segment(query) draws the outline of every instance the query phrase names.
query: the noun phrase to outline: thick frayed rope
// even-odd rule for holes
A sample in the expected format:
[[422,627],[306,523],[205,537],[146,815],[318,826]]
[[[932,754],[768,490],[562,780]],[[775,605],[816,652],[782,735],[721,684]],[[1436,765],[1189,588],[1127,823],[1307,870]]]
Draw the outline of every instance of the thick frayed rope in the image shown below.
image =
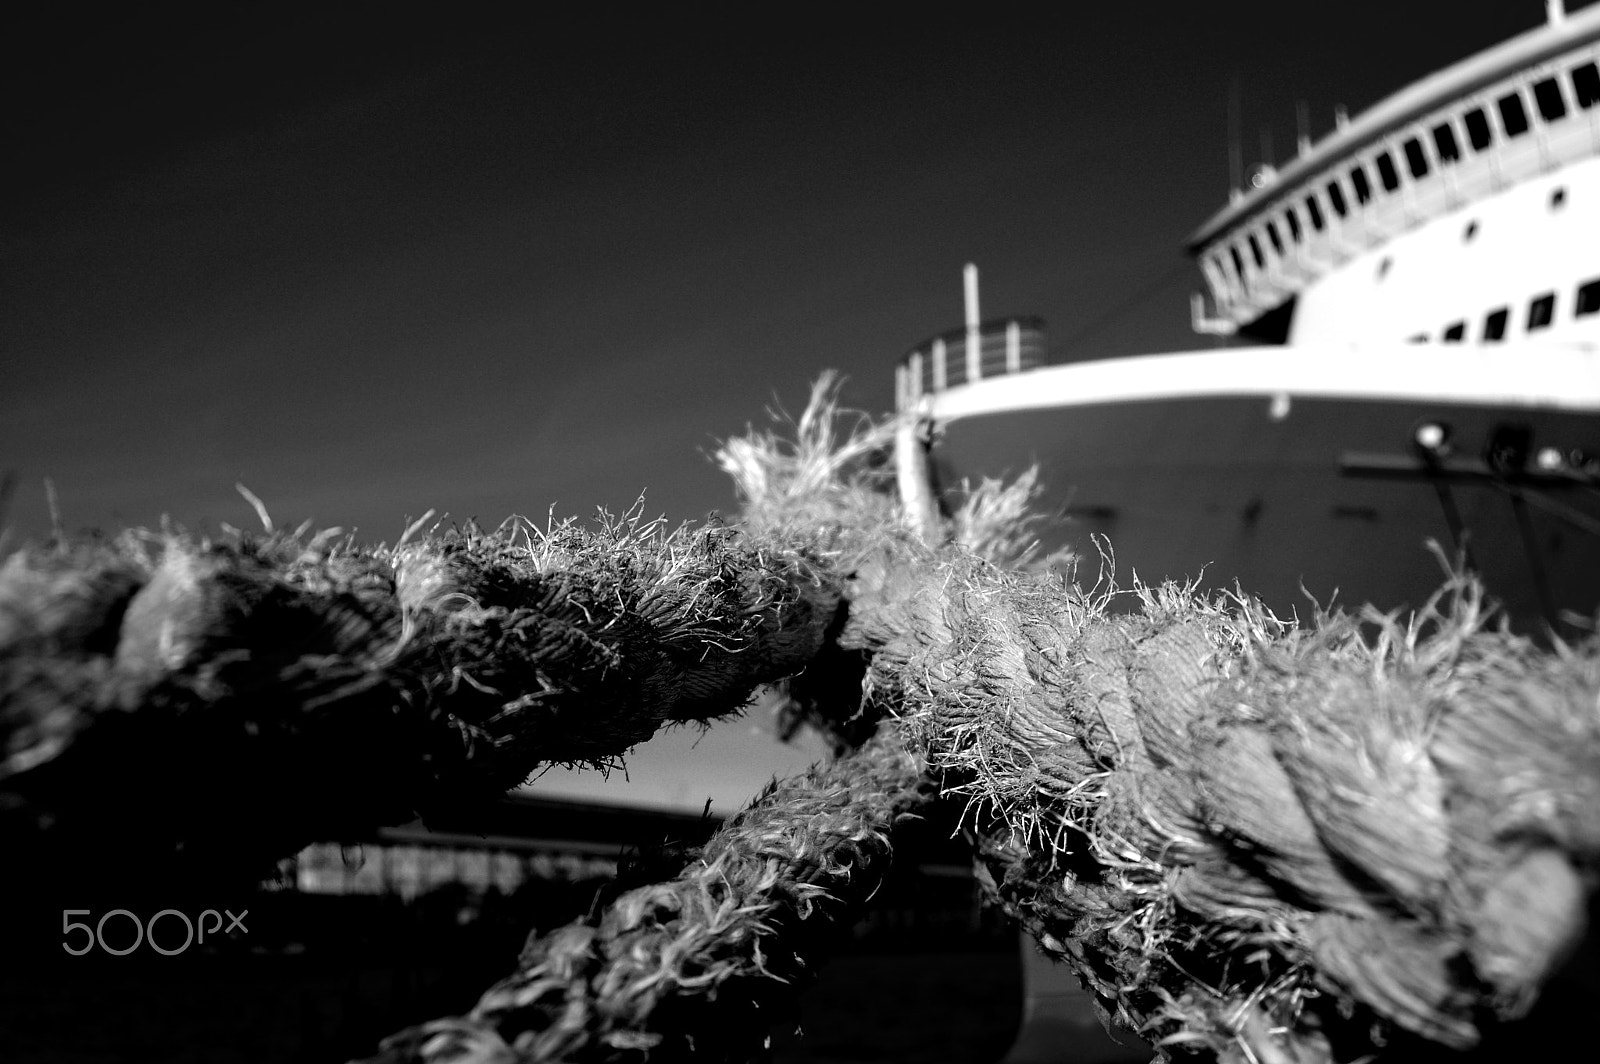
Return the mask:
[[[1209,602],[1179,587],[1142,590],[1139,614],[1058,578],[998,567],[962,548],[930,548],[909,530],[855,527],[879,483],[846,473],[832,493],[845,498],[833,523],[809,501],[793,509],[848,573],[849,619],[830,654],[865,664],[863,709],[818,699],[799,713],[839,742],[880,715],[894,718],[949,791],[967,794],[993,896],[1084,978],[1109,1016],[1171,1052],[1249,1059],[1335,1060],[1369,1055],[1377,1045],[1472,1047],[1486,1028],[1524,1013],[1552,972],[1581,940],[1600,862],[1600,638],[1548,651],[1490,626],[1479,588],[1458,578],[1408,624],[1386,617],[1323,617],[1306,629],[1283,624],[1249,601]],[[792,502],[780,489],[751,500],[762,526],[783,528]],[[771,477],[744,476],[741,485],[763,491]],[[805,675],[792,688],[806,701]]]
[[503,1064],[542,1061],[744,1061],[759,1058],[775,1031],[794,1027],[796,995],[813,981],[816,966],[859,918],[889,871],[891,830],[930,796],[919,761],[906,750],[895,729],[887,728],[860,749],[798,779],[777,785],[722,829],[678,878],[624,894],[594,918],[529,938],[516,973],[489,990],[468,1015],[421,1025],[389,1038],[374,1063]]
[[796,718],[821,725],[841,747],[879,731],[859,753],[767,797],[674,882],[626,895],[600,919],[530,941],[520,970],[462,1019],[421,1026],[388,1043],[391,1058],[447,1060],[746,1058],[758,1052],[793,983],[870,897],[890,826],[929,786],[966,794],[993,896],[1084,979],[1111,1018],[1152,1038],[1164,1053],[1247,1061],[1363,1059],[1379,1048],[1470,1047],[1488,1027],[1521,1014],[1582,933],[1600,864],[1600,637],[1548,651],[1488,626],[1477,589],[1459,581],[1415,620],[1328,618],[1293,629],[1246,602],[1218,605],[1176,588],[1143,591],[1137,615],[1062,580],[997,566],[969,546],[1020,556],[1029,544],[999,528],[1018,500],[965,506],[949,543],[931,547],[901,525],[885,486],[881,432],[839,438],[825,400],[802,417],[796,443],[752,436],[722,455],[749,499],[745,539],[719,528],[667,537],[620,528],[459,534],[369,554],[285,538],[213,548],[176,543],[159,559],[121,548],[68,548],[11,561],[0,578],[0,815],[6,826],[113,824],[142,848],[195,844],[203,861],[225,858],[204,841],[229,833],[274,856],[292,842],[506,787],[540,759],[602,760],[668,721],[734,709],[752,684],[795,672]]
[[176,536],[48,546],[15,553],[0,570],[0,817],[8,837],[59,851],[106,846],[155,866],[181,851],[191,864],[260,870],[306,843],[497,797],[548,762],[606,765],[669,722],[712,720],[739,711],[755,687],[792,673],[814,657],[839,607],[838,583],[801,551],[769,550],[722,526],[673,532],[637,519],[545,528],[512,521],[493,532],[457,528],[389,548],[361,548],[324,536],[267,535],[207,544]]
[[[870,453],[827,450],[828,430],[809,417],[796,446],[757,437],[724,459],[751,491],[753,527],[810,542],[845,575],[850,616],[834,643],[790,685],[805,717],[842,745],[879,719],[928,761],[943,790],[968,795],[983,876],[993,897],[1084,978],[1110,1020],[1148,1036],[1163,1054],[1241,1061],[1358,1059],[1386,1045],[1402,1057],[1426,1045],[1458,1050],[1476,1042],[1483,1027],[1522,1013],[1565,952],[1578,942],[1596,865],[1600,799],[1600,647],[1594,642],[1550,653],[1487,627],[1477,589],[1459,581],[1414,623],[1329,617],[1307,630],[1284,625],[1251,603],[1214,604],[1175,587],[1142,591],[1139,614],[1115,613],[1110,594],[1088,595],[1058,579],[1003,570],[962,549],[931,548],[897,524]],[[504,1060],[562,1058],[530,1029],[506,1045]],[[762,907],[783,880],[753,880],[730,907]],[[563,996],[550,1000],[537,1028],[572,1036]],[[490,1043],[484,1025],[424,1029],[462,1033],[461,1053]],[[957,540],[1007,542],[979,525]],[[624,1042],[652,1058],[660,1042]],[[585,1031],[605,1009],[583,1006]],[[787,797],[804,814],[804,788]]]
[[1232,612],[1174,593],[1148,596],[1143,616],[1111,617],[1090,608],[1066,590],[959,559],[940,566],[936,606],[914,595],[874,604],[857,597],[841,642],[868,646],[878,632],[898,633],[874,652],[868,682],[935,766],[971,798],[998,898],[1076,967],[1110,1014],[1154,1041],[1228,1055],[1257,1038],[1264,1056],[1289,1044],[1305,1059],[1337,1059],[1371,1050],[1373,1032],[1400,1031],[1459,1050],[1477,1042],[1482,1024],[1517,1016],[1579,938],[1600,852],[1600,642],[1551,654],[1474,623],[1474,599],[1429,620],[1430,634],[1394,627],[1374,646],[1348,621],[1327,620],[1313,631],[1275,627],[1250,610]]

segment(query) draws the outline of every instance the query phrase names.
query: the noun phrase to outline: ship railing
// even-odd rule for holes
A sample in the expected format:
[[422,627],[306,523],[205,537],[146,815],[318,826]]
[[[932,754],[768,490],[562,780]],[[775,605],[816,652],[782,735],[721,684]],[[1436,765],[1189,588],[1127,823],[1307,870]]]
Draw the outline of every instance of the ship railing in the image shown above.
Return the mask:
[[1213,241],[1199,254],[1218,317],[1242,325],[1307,285],[1306,266],[1328,268],[1418,225],[1539,174],[1600,155],[1600,42],[1581,46],[1483,86],[1383,134],[1334,165],[1286,185],[1259,209]]
[[1419,344],[1396,341],[1370,344],[1259,345],[1098,359],[1044,367],[1022,377],[1014,375],[921,398],[922,412],[941,427],[966,418],[1022,411],[1158,401],[1261,398],[1269,417],[1280,420],[1300,400],[1343,400],[1561,411],[1600,416],[1600,348],[1580,343],[1523,341],[1515,344]]
[[953,329],[938,335],[911,349],[901,358],[896,371],[896,409],[903,411],[913,408],[925,396],[984,379],[1018,373],[1044,365],[1046,356],[1044,321],[1036,316],[985,321],[974,332],[964,328]]

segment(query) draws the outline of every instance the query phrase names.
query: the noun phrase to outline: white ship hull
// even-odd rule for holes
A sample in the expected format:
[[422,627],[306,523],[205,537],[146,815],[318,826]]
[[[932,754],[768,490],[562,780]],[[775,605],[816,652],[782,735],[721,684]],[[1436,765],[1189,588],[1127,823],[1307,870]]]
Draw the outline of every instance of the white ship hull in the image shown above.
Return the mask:
[[[934,452],[948,489],[953,478],[1016,472],[1037,461],[1055,517],[1042,537],[1048,546],[1067,545],[1082,557],[1078,577],[1092,582],[1101,566],[1093,537],[1104,536],[1115,555],[1117,582],[1199,579],[1210,588],[1241,587],[1284,615],[1321,603],[1396,609],[1420,607],[1445,578],[1441,562],[1426,546],[1431,539],[1453,555],[1463,539],[1477,570],[1518,627],[1530,631],[1564,614],[1594,615],[1600,592],[1600,489],[1584,485],[1583,456],[1600,456],[1600,420],[1584,403],[1600,408],[1600,396],[1568,387],[1566,410],[1547,403],[1500,404],[1403,396],[1294,396],[1264,383],[1259,393],[1161,397],[1163,375],[1153,371],[1144,400],[1050,400],[1048,381],[1102,364],[1090,363],[970,385],[939,395],[934,416],[943,433]],[[1518,425],[1529,430],[1520,471],[1494,467],[1481,459],[1498,429],[1510,441]],[[938,413],[980,407],[983,388],[1029,390],[1032,407],[947,418]],[[1416,429],[1426,422],[1449,427],[1452,453],[1431,469],[1413,445]],[[1304,353],[1281,350],[1285,364],[1307,365]],[[1586,391],[1600,390],[1600,369]]]

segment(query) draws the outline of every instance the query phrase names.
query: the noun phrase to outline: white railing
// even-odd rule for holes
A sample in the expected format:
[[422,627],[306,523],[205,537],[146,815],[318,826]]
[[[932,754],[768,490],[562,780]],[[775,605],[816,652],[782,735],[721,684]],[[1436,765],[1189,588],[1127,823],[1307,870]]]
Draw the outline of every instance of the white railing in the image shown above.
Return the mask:
[[902,357],[896,371],[896,409],[905,410],[916,405],[924,396],[941,393],[950,388],[1038,367],[1044,365],[1046,352],[1043,321],[1037,318],[1014,318],[981,323],[975,330],[957,329],[939,335],[919,345]]
[[[1385,242],[1407,229],[1545,171],[1600,154],[1600,105],[1579,82],[1579,70],[1600,60],[1600,44],[1591,43],[1492,83],[1382,135],[1339,162],[1283,189],[1268,204],[1214,240],[1199,255],[1218,319],[1240,325],[1252,320],[1354,254]],[[1513,133],[1506,128],[1500,101],[1518,97],[1526,131]],[[1466,121],[1470,112],[1487,124],[1491,141],[1476,148]],[[1561,115],[1547,119],[1534,88],[1560,96]],[[1413,175],[1405,145],[1414,140],[1428,167],[1423,177]],[[1386,190],[1376,162],[1381,154],[1398,173],[1399,184]],[[1369,191],[1365,203],[1359,202],[1350,172],[1357,166],[1365,173]],[[1454,157],[1442,156],[1435,131],[1447,127],[1454,142]],[[1336,211],[1327,189],[1338,184],[1346,210]],[[1306,201],[1315,199],[1322,226],[1314,225]],[[1272,224],[1283,250],[1276,248],[1266,229]],[[1257,264],[1250,238],[1263,257]],[[1294,237],[1287,215],[1294,213]]]
[[934,422],[941,424],[969,417],[1025,410],[1161,400],[1259,396],[1280,405],[1299,398],[1428,402],[1600,413],[1600,349],[1581,345],[1525,342],[1487,346],[1410,344],[1267,346],[1183,352],[1105,359],[1048,367],[1017,377],[998,377],[929,396],[923,406]]

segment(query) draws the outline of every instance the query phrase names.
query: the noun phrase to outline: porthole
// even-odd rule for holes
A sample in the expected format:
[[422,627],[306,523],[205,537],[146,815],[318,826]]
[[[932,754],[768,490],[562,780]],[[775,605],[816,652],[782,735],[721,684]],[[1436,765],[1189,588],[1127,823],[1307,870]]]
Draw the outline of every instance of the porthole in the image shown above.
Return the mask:
[[1337,216],[1344,217],[1348,210],[1342,187],[1337,181],[1332,181],[1327,184],[1326,189],[1331,207]]
[[1600,103],[1600,70],[1594,62],[1588,62],[1572,68],[1570,72],[1576,103],[1580,108],[1587,109]]
[[1419,139],[1414,137],[1406,140],[1403,144],[1403,149],[1409,171],[1412,177],[1420,179],[1428,174],[1429,166],[1425,152]]
[[1564,116],[1567,110],[1560,86],[1554,77],[1539,81],[1533,85],[1535,104],[1540,116],[1546,121],[1555,121]]
[[1468,222],[1464,229],[1462,238],[1464,242],[1471,242],[1476,236],[1479,229],[1479,225],[1476,219]]
[[1394,162],[1389,152],[1384,151],[1378,153],[1375,160],[1381,186],[1386,191],[1395,191],[1400,186],[1400,178]]
[[1492,132],[1486,113],[1481,108],[1472,108],[1464,113],[1463,118],[1468,134],[1469,142],[1475,151],[1483,151],[1491,145],[1493,139]]
[[1324,227],[1324,218],[1319,204],[1314,194],[1309,194],[1304,201],[1308,218],[1314,230],[1321,231]]
[[1581,317],[1600,313],[1600,279],[1587,281],[1577,289],[1574,316]]
[[1530,332],[1550,327],[1554,317],[1555,293],[1547,293],[1533,299],[1529,304],[1526,329]]
[[1371,198],[1372,192],[1368,177],[1364,169],[1359,164],[1350,168],[1348,175],[1358,204],[1365,205]]
[[1507,137],[1517,137],[1527,132],[1530,127],[1529,119],[1521,96],[1515,91],[1500,98],[1497,102],[1502,127]]
[[1454,163],[1459,159],[1460,153],[1454,129],[1448,122],[1437,126],[1433,130],[1433,137],[1436,150],[1441,163]]

